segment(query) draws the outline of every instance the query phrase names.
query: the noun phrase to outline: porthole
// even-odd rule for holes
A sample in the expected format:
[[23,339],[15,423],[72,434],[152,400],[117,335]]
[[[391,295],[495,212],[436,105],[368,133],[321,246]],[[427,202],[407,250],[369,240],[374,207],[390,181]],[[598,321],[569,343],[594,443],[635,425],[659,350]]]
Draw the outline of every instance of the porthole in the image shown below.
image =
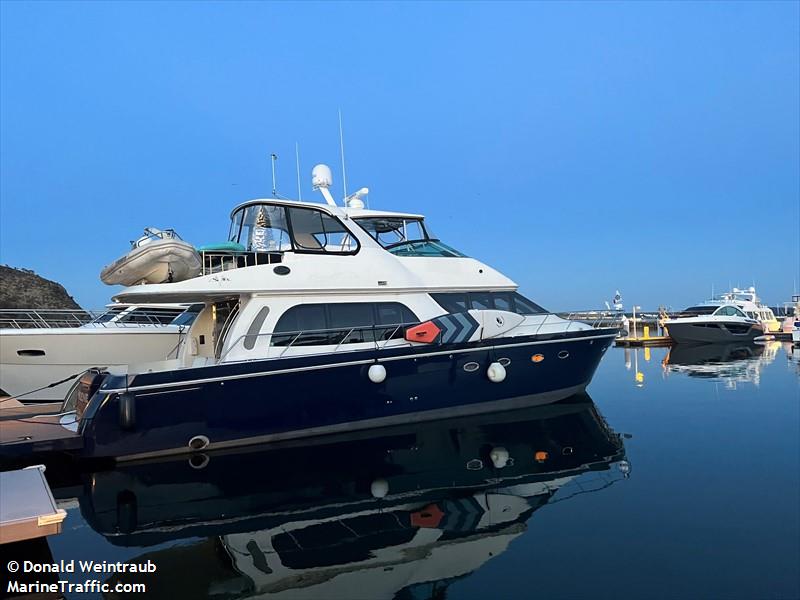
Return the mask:
[[498,358],[497,362],[504,367],[506,367],[511,364],[511,359],[504,357],[499,359]]
[[479,363],[475,362],[467,362],[463,367],[463,369],[467,372],[473,372],[477,371],[480,367]]
[[557,355],[559,359],[565,359],[569,357],[569,352],[565,350],[561,350]]

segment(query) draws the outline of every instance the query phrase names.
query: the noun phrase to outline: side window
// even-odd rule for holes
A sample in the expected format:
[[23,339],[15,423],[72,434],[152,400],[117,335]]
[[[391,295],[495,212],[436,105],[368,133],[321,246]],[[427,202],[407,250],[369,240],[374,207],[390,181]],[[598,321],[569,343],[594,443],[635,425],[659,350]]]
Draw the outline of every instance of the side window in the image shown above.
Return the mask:
[[[286,311],[279,319],[275,327],[275,333],[272,337],[272,346],[285,346],[290,344],[297,346],[317,345],[326,344],[328,334],[318,331],[328,329],[325,311],[325,305],[320,304],[297,305]],[[276,335],[281,333],[286,333],[286,335]]]
[[334,344],[370,342],[374,341],[372,327],[374,323],[373,308],[371,303],[344,303],[342,304],[332,304],[328,305],[329,323],[330,328],[339,330],[331,333],[329,342]]
[[513,292],[514,308],[514,312],[525,315],[547,313],[547,311],[542,307],[526,298],[519,293]]
[[418,317],[407,307],[402,304],[393,302],[391,303],[378,303],[375,305],[376,309],[376,325],[383,326],[376,328],[378,340],[384,340],[395,339],[404,337],[405,325],[415,324],[419,322]]
[[477,293],[473,292],[469,294],[470,305],[472,309],[482,310],[493,309],[493,304],[491,294],[487,292],[485,293]]
[[401,303],[391,302],[385,303],[376,303],[376,313],[377,315],[376,324],[381,325],[393,325],[418,323],[419,319],[410,309]]
[[493,294],[494,308],[498,310],[513,312],[512,300],[511,293],[507,292],[497,292]]
[[298,249],[308,251],[334,253],[348,253],[357,250],[357,242],[343,225],[331,216],[318,210],[292,207],[289,211],[294,242]]
[[466,293],[435,293],[430,296],[444,309],[450,313],[454,313],[466,311],[469,307]]
[[[403,338],[405,328],[397,326],[419,323],[419,319],[410,309],[399,303],[335,303],[298,305],[287,310],[278,320],[272,340],[272,346],[288,346],[332,345],[369,342],[388,339]],[[256,320],[261,316],[260,312]]]

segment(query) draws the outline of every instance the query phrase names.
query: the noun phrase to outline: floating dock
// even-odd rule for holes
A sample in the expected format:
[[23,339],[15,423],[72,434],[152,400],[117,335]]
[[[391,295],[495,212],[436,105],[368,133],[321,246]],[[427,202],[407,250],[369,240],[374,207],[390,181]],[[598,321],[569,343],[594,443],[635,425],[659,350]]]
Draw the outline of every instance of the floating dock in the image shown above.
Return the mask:
[[648,347],[671,346],[674,342],[671,337],[667,336],[629,337],[623,337],[615,339],[615,346],[630,347]]
[[60,533],[67,512],[57,507],[51,490],[44,476],[44,467],[40,465],[13,471],[0,472],[0,545],[43,537]]

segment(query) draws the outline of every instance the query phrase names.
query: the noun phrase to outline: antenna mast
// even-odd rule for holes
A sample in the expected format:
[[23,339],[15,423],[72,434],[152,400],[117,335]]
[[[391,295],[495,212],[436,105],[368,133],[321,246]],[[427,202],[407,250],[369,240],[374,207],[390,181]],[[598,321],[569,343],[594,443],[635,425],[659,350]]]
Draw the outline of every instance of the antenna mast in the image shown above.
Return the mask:
[[273,153],[271,155],[272,183],[272,196],[277,198],[276,185],[276,177],[275,164],[278,158],[277,154]]
[[302,201],[300,169],[299,148],[299,144],[296,142],[295,147],[296,145],[296,162],[297,182],[298,196],[298,200]]
[[343,188],[343,197],[347,198],[347,188],[346,175],[345,160],[343,138],[343,134],[342,119],[341,108],[338,112],[339,124],[340,143],[341,163],[342,170]]

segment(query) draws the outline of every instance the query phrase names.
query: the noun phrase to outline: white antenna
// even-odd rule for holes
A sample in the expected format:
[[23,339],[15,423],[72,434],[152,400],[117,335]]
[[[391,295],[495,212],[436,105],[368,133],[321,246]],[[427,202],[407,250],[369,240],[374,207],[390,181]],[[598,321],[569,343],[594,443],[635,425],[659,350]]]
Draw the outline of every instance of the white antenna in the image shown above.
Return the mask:
[[277,198],[276,185],[276,177],[275,164],[278,158],[277,154],[273,153],[271,155],[272,179],[272,196]]
[[343,138],[343,134],[342,119],[341,108],[338,112],[339,124],[340,144],[341,162],[343,185],[343,197],[347,198],[347,188],[346,175],[345,160]]
[[296,164],[297,180],[298,196],[298,200],[302,201],[300,169],[299,148],[299,145],[296,141],[295,147],[296,145]]

